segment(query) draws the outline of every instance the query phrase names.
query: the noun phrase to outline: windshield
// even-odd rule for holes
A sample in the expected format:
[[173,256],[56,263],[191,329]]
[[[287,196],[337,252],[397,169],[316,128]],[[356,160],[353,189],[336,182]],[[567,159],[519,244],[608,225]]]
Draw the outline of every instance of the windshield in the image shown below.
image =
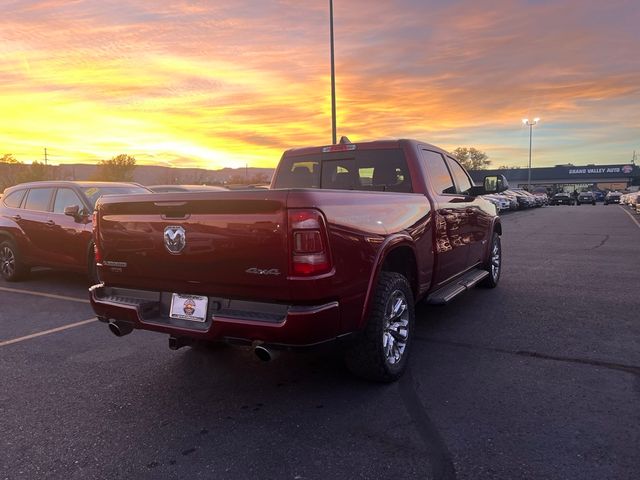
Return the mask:
[[134,194],[149,193],[149,190],[143,187],[135,185],[129,186],[92,186],[82,187],[83,192],[90,204],[92,209],[95,208],[95,203],[101,196],[119,194]]

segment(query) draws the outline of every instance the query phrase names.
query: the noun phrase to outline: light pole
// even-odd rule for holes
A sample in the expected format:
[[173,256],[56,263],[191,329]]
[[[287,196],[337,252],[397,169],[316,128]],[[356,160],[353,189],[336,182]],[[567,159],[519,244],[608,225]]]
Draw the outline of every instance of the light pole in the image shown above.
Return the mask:
[[331,70],[331,93],[332,115],[332,144],[336,145],[337,141],[336,120],[336,111],[335,88],[335,73],[334,50],[334,39],[333,16],[333,0],[329,0],[330,14],[330,42]]
[[522,120],[523,125],[528,126],[530,131],[529,155],[528,172],[528,179],[527,188],[530,193],[531,189],[531,173],[532,151],[532,127],[538,123],[541,118],[537,117],[530,121],[526,118]]

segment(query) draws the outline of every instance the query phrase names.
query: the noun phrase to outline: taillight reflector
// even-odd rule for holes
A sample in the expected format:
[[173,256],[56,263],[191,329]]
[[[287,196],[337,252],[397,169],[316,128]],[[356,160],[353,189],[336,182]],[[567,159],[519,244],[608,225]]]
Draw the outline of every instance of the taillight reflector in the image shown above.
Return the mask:
[[317,275],[331,271],[331,265],[327,242],[326,232],[322,215],[316,210],[291,209],[288,216],[291,247],[291,271],[293,275],[306,276]]

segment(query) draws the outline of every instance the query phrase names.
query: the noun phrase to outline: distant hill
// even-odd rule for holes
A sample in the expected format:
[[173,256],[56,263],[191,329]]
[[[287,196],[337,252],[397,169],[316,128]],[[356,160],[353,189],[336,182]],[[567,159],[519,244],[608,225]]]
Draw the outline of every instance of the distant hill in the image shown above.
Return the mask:
[[[169,184],[242,184],[269,183],[274,172],[275,168],[225,168],[217,170],[210,170],[198,168],[177,168],[148,165],[137,165],[134,172],[134,181],[144,185]],[[62,165],[51,165],[47,167],[47,175],[50,179],[65,180],[93,180],[97,170],[97,165],[83,164],[64,164]],[[16,177],[15,173],[29,166],[21,165],[0,164],[0,175],[5,181],[0,181],[0,189],[16,182],[9,181],[9,177]]]

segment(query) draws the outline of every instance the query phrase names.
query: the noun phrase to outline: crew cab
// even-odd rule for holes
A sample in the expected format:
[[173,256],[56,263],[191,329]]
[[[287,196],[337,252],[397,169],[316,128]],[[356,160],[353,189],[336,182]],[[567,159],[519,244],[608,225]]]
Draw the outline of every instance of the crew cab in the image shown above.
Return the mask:
[[501,224],[495,206],[480,196],[508,188],[503,176],[486,177],[482,186],[474,186],[468,173],[449,153],[435,146],[414,140],[388,140],[353,144],[344,139],[340,144],[289,150],[282,157],[268,190],[183,193],[103,197],[97,202],[95,216],[96,259],[102,281],[90,288],[90,299],[99,320],[106,322],[113,333],[121,337],[139,328],[169,334],[169,347],[176,349],[196,341],[220,341],[251,346],[261,359],[270,359],[273,349],[293,349],[337,341],[344,346],[347,366],[358,375],[378,381],[394,381],[405,368],[415,332],[414,304],[420,300],[442,305],[476,284],[495,288],[501,275]]
[[27,276],[32,266],[50,267],[83,273],[87,274],[94,284],[97,280],[97,273],[95,265],[91,216],[96,200],[103,195],[117,193],[148,193],[149,191],[140,185],[128,183],[100,182],[45,181],[20,184],[6,189],[0,203],[0,273],[6,281],[16,281]]

